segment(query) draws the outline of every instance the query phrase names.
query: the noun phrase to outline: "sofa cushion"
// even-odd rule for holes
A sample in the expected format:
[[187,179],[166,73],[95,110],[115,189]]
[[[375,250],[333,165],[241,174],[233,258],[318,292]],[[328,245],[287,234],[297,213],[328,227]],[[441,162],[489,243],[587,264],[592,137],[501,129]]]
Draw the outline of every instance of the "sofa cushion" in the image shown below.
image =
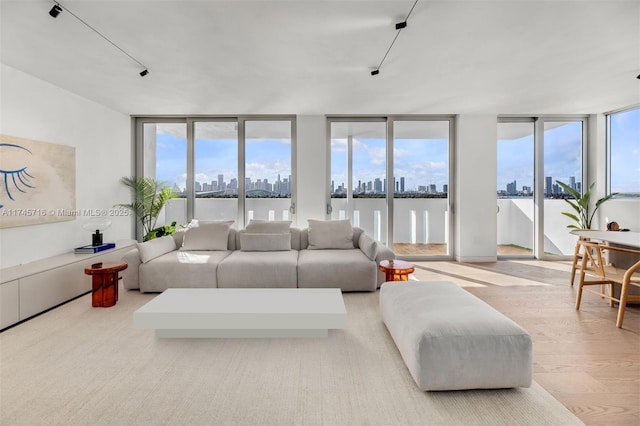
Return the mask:
[[145,263],[162,255],[175,250],[176,246],[174,238],[171,235],[154,239],[141,243],[137,243],[137,246],[142,263]]
[[376,263],[368,258],[360,249],[327,249],[323,250],[300,250],[298,260],[298,288],[339,288],[343,291],[375,291],[377,287],[377,273],[378,269]]
[[298,252],[294,250],[285,251],[251,252],[239,250],[235,251],[221,262],[217,269],[218,287],[235,288],[297,288],[297,268]]
[[240,249],[243,251],[284,251],[291,250],[291,235],[288,229],[286,233],[259,233],[241,232],[239,233],[240,239]]
[[371,260],[375,260],[377,253],[377,242],[372,238],[363,232],[359,236],[358,246],[363,253]]
[[308,238],[308,249],[354,249],[353,238],[353,229],[349,220],[341,220],[325,221],[308,219]]
[[259,233],[278,234],[289,233],[289,229],[292,222],[290,221],[271,221],[255,220],[253,218],[245,228],[245,231],[249,233]]
[[223,222],[216,222],[204,223],[202,222],[196,227],[189,228],[185,233],[181,250],[227,250],[229,243],[229,232],[232,221],[227,221]]
[[139,287],[141,292],[161,292],[169,288],[184,288],[217,287],[217,269],[221,261],[232,253],[229,251],[189,251],[182,250],[171,252],[161,256],[145,264],[140,265],[139,274]]

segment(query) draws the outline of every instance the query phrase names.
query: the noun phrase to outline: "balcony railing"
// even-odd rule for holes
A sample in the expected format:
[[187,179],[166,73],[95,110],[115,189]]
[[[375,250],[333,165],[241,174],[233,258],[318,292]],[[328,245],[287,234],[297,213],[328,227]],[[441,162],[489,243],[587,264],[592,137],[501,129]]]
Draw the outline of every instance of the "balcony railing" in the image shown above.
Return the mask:
[[[394,244],[399,246],[414,245],[413,254],[433,255],[432,254],[446,255],[449,242],[448,200],[444,198],[394,198],[393,230]],[[520,249],[521,253],[532,253],[534,235],[533,230],[534,205],[532,199],[505,199],[497,199],[497,242],[499,247],[511,247]],[[545,200],[545,223],[544,250],[546,254],[557,255],[568,255],[572,253],[576,238],[570,234],[566,227],[571,221],[560,213],[567,208],[563,200]],[[388,220],[385,198],[355,198],[353,202],[352,225],[363,229],[377,240],[386,244]],[[245,202],[246,212],[246,222],[252,219],[273,220],[291,220],[292,216],[289,211],[291,200],[287,198],[246,198]],[[235,220],[237,216],[237,198],[204,198],[195,200],[195,217],[202,220]],[[186,198],[169,200],[157,224],[175,222],[186,225]],[[333,198],[331,219],[347,219],[347,200],[343,198]],[[502,252],[499,248],[498,254],[513,253],[513,250]],[[307,224],[298,224],[301,228]]]

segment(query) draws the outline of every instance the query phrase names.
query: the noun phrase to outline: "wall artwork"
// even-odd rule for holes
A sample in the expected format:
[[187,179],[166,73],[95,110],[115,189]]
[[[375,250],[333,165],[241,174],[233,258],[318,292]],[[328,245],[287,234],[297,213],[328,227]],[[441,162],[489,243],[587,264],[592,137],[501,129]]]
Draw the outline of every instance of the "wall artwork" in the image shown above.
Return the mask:
[[76,219],[75,147],[67,146],[5,135],[0,135],[0,228],[6,228],[72,220]]

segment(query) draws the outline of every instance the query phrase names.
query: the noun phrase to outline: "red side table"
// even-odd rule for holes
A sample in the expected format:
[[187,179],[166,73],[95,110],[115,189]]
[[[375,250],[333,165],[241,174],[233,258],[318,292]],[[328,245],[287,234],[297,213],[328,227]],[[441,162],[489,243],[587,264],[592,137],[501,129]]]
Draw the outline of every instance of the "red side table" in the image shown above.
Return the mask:
[[405,261],[399,260],[382,260],[379,265],[379,270],[386,273],[385,280],[388,281],[408,281],[409,274],[413,273],[415,269],[413,264]]
[[118,299],[118,272],[126,269],[128,266],[126,262],[101,262],[90,265],[92,266],[85,268],[85,274],[92,276],[92,307],[110,307],[115,305]]

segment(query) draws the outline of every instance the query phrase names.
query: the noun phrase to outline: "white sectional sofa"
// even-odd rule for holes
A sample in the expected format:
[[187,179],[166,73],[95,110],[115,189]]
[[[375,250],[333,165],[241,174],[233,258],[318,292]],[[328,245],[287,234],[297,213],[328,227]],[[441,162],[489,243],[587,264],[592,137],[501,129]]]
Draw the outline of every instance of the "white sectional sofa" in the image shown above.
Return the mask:
[[359,228],[352,228],[348,221],[321,221],[309,220],[309,228],[292,228],[289,221],[271,222],[251,221],[243,231],[231,228],[232,222],[192,222],[187,229],[173,235],[141,243],[124,255],[123,259],[129,266],[122,274],[124,287],[128,289],[138,289],[142,292],[161,292],[169,288],[199,287],[240,288],[254,287],[323,288],[339,288],[343,291],[375,291],[385,280],[384,274],[377,269],[381,260],[395,258],[394,253],[384,245],[376,242]]

